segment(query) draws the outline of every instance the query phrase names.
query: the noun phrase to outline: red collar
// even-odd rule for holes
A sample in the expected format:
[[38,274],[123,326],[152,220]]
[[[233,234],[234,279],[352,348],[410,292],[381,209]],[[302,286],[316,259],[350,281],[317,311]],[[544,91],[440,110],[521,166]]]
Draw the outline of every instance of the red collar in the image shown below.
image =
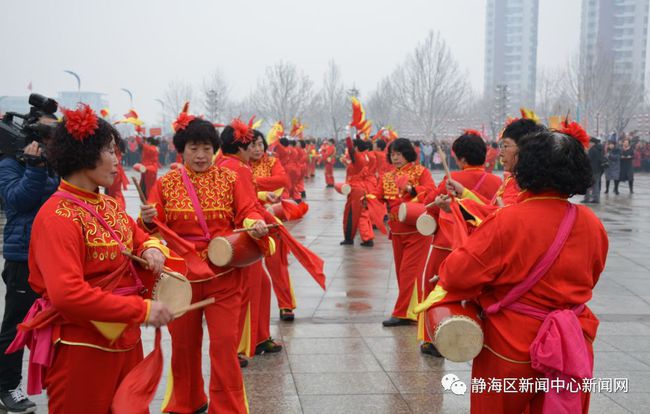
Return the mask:
[[93,202],[97,202],[101,199],[101,195],[98,189],[93,192],[90,192],[74,185],[62,179],[59,186],[59,190],[64,191],[73,195],[86,201]]

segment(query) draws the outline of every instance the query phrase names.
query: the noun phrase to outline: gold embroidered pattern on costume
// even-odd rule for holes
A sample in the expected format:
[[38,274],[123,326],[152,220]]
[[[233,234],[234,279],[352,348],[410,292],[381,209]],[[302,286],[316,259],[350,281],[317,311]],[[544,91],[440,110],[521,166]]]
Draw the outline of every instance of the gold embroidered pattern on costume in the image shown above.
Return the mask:
[[277,159],[273,157],[269,157],[268,155],[264,155],[259,161],[255,161],[251,163],[252,171],[254,177],[272,177],[272,169],[275,164]]
[[425,168],[419,164],[411,164],[410,166],[406,166],[401,169],[387,172],[383,175],[382,186],[384,197],[385,199],[390,200],[395,199],[399,197],[399,193],[396,182],[397,177],[408,176],[409,184],[416,187],[419,183],[420,177]]
[[[189,178],[193,185],[206,219],[225,218],[230,220],[234,218],[233,208],[234,198],[234,186],[238,174],[230,170],[213,165],[206,172],[198,174],[188,170]],[[183,182],[181,174],[177,169],[170,172],[161,178],[162,192],[162,197],[165,201],[164,208],[167,220],[171,221],[181,218],[185,220],[193,219],[197,220],[194,208],[191,200]]]
[[[55,211],[57,215],[68,218],[79,225],[84,238],[87,258],[93,260],[114,260],[121,255],[119,246],[108,231],[96,218],[83,208],[68,200],[62,199],[59,203]],[[120,211],[117,203],[113,198],[102,196],[97,202],[87,203],[89,206],[93,207],[113,230],[123,244],[131,251],[133,240],[133,233],[128,216],[124,211]]]

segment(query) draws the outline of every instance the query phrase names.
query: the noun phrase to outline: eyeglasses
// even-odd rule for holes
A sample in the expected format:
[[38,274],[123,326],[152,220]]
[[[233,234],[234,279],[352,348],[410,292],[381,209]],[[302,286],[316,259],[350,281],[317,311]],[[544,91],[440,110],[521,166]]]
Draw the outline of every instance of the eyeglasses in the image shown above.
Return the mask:
[[504,150],[508,148],[512,147],[516,148],[518,146],[515,144],[508,144],[500,143],[499,145],[499,149],[502,150]]

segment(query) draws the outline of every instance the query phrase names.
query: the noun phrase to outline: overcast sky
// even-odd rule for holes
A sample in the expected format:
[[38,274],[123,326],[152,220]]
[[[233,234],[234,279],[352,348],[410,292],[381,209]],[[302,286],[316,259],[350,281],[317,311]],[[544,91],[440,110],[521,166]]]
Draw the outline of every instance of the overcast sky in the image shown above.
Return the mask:
[[[2,40],[0,72],[0,95],[26,95],[29,82],[33,84],[34,91],[55,97],[58,90],[76,90],[76,81],[62,70],[72,70],[81,76],[83,90],[108,93],[111,113],[122,114],[128,110],[128,97],[120,88],[130,89],[134,94],[134,106],[144,120],[155,123],[159,118],[160,105],[153,99],[161,98],[168,83],[173,80],[187,80],[198,86],[203,78],[218,67],[230,83],[233,97],[242,97],[253,90],[265,66],[281,60],[293,62],[308,74],[318,88],[329,60],[333,59],[341,68],[346,86],[356,85],[366,99],[379,80],[390,73],[431,29],[440,31],[463,70],[467,71],[474,88],[482,92],[484,51],[485,0],[250,0],[246,1],[190,0],[130,0],[90,1],[86,0],[26,1],[3,1],[0,16],[0,36]],[[538,69],[562,66],[578,50],[580,29],[580,0],[539,0]]]

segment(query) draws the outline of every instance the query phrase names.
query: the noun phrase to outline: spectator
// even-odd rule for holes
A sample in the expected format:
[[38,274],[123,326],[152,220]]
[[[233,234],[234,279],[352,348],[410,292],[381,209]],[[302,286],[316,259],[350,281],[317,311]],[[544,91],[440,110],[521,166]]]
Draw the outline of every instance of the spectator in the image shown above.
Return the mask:
[[24,148],[24,161],[8,156],[0,160],[0,196],[3,200],[7,219],[4,229],[4,249],[3,254],[5,261],[2,278],[6,286],[5,306],[0,333],[0,411],[9,413],[30,412],[35,409],[35,404],[27,398],[21,387],[23,351],[5,355],[6,350],[16,336],[16,326],[22,322],[37,296],[28,283],[29,270],[27,262],[32,223],[39,209],[57,188],[59,180],[48,169],[43,157],[41,146],[35,140]]
[[588,189],[584,199],[583,198],[583,203],[599,203],[600,197],[601,180],[603,172],[606,167],[607,160],[604,155],[603,149],[599,139],[591,137],[589,144],[588,155],[590,160],[593,177],[593,185]]
[[[622,142],[622,148],[620,158],[620,167],[619,182],[623,181],[623,182],[627,181],[628,183],[630,194],[633,194],[633,183],[634,179],[633,172],[634,174],[633,167],[634,151],[630,144],[630,140],[626,138]],[[615,183],[615,187],[618,188],[618,183]]]
[[423,165],[428,169],[432,169],[432,161],[433,147],[431,143],[430,142],[426,142],[423,147],[423,151],[422,152],[424,160],[424,164]]
[[620,174],[620,163],[621,151],[617,146],[615,141],[610,140],[607,145],[607,153],[608,166],[606,174],[606,187],[605,194],[609,194],[610,181],[614,180],[614,194],[619,195],[618,186]]

